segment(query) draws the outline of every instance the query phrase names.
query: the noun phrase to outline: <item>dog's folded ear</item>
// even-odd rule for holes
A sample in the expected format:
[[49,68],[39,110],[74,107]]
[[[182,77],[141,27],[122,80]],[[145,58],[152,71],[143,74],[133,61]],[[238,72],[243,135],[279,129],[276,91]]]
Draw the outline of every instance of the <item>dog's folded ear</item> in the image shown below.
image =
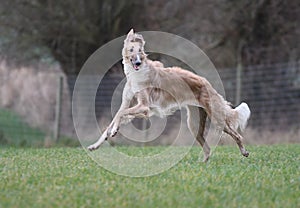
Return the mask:
[[128,33],[126,39],[129,39],[133,37],[134,35],[134,30],[132,28]]
[[137,33],[134,33],[134,31],[132,28],[128,33],[126,39],[125,38],[124,43],[131,42],[138,42],[142,43],[142,45],[144,48],[145,42],[142,35]]
[[136,41],[142,43],[143,48],[145,44],[145,42],[143,36],[140,34],[135,33],[134,36],[134,41]]
[[133,28],[132,28],[127,35],[128,36],[129,35],[133,35],[134,33],[134,32]]
[[134,34],[134,30],[132,28],[128,33],[126,39],[125,38],[124,43],[127,41],[129,41],[133,38]]

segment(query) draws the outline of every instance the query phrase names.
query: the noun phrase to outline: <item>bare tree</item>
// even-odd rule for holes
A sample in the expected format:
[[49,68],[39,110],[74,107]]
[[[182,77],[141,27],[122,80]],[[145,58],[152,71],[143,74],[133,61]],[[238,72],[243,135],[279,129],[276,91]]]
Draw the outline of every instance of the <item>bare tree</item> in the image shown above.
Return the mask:
[[[87,1],[81,0],[76,1],[70,0],[61,1],[41,0],[0,0],[0,32],[1,36],[0,43],[2,54],[18,60],[27,60],[31,58],[39,58],[44,54],[49,55],[61,64],[66,73],[77,73],[87,57],[101,45],[115,37],[126,33],[132,26],[138,30],[160,30],[177,34],[187,38],[204,48],[218,67],[228,67],[237,65],[237,61],[241,60],[244,64],[258,64],[268,60],[272,62],[279,62],[289,59],[291,52],[295,60],[300,55],[299,48],[295,42],[299,41],[299,33],[300,5],[298,0],[224,0],[220,1],[204,0],[188,0],[184,1],[174,0],[143,0],[139,1],[127,0],[91,0]],[[242,54],[239,60],[239,50]]]
[[1,45],[2,56],[6,56],[15,61],[27,61],[35,58],[39,58],[48,54],[61,64],[64,71],[68,74],[73,73],[77,73],[88,56],[104,43],[121,34],[125,34],[128,29],[128,24],[133,16],[126,10],[134,8],[135,4],[129,0],[88,0],[90,1],[80,0],[75,1],[71,0],[60,1],[42,0],[14,0],[8,1],[4,0],[0,0],[0,19]]

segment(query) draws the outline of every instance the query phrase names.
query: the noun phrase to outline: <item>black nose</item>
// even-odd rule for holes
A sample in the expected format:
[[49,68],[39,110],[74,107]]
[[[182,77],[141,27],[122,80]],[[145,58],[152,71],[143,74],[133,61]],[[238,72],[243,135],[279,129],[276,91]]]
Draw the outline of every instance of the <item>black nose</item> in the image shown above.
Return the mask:
[[140,66],[141,64],[141,62],[140,61],[136,61],[135,64],[136,66]]

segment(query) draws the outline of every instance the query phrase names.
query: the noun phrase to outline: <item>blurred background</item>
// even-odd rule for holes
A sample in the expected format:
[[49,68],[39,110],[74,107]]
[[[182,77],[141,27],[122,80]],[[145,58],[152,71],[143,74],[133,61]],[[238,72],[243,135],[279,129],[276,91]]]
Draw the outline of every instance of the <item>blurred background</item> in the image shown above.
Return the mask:
[[[73,125],[71,110],[72,91],[79,71],[89,56],[104,44],[115,38],[124,35],[133,27],[137,32],[150,30],[168,32],[184,37],[199,46],[209,57],[216,67],[224,84],[226,99],[235,105],[242,101],[246,101],[253,112],[245,135],[247,144],[264,144],[300,142],[300,24],[300,2],[296,0],[187,0],[183,1],[175,0],[170,1],[164,0],[76,0],[55,1],[49,0],[0,0],[0,145],[13,146],[21,146],[50,147],[56,145],[78,145]],[[111,119],[110,110],[111,97],[116,87],[124,77],[120,61],[110,69],[99,86],[95,106],[98,122],[107,125]],[[181,115],[177,113],[169,118],[167,127],[161,138],[146,144],[151,145],[172,143]],[[153,58],[160,60],[167,66],[177,64],[158,54],[152,54]],[[148,122],[137,120],[133,124],[139,129],[147,128]],[[121,136],[114,143],[120,144],[131,143]],[[88,131],[86,136],[94,134]]]

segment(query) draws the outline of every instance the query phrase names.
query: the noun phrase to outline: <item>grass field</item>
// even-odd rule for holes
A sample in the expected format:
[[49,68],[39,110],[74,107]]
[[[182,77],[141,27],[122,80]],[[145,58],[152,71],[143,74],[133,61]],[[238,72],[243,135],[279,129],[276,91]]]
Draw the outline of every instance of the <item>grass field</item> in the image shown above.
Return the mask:
[[46,133],[37,128],[32,127],[23,120],[20,116],[13,112],[9,110],[0,108],[0,146],[17,147],[28,147],[61,146],[72,146],[72,147],[80,145],[78,140],[70,138],[64,136],[60,137],[58,142],[54,141],[51,137],[51,132]]
[[29,125],[24,122],[17,114],[9,110],[4,109],[0,109],[0,144],[2,145],[15,146],[23,146],[21,147],[30,146],[41,146],[44,142],[45,136],[47,135],[38,129],[29,127]]
[[[242,158],[236,146],[221,146],[216,148],[209,163],[205,164],[200,162],[202,156],[199,152],[199,147],[193,147],[183,160],[169,170],[159,175],[142,178],[133,178],[116,175],[98,166],[87,154],[82,148],[59,148],[43,149],[21,148],[0,148],[0,207],[106,207],[269,207],[300,207],[300,144],[291,144],[289,145],[259,146],[252,146],[248,147],[251,153],[249,158]],[[160,147],[120,147],[129,153],[133,154],[142,150],[148,151]]]

